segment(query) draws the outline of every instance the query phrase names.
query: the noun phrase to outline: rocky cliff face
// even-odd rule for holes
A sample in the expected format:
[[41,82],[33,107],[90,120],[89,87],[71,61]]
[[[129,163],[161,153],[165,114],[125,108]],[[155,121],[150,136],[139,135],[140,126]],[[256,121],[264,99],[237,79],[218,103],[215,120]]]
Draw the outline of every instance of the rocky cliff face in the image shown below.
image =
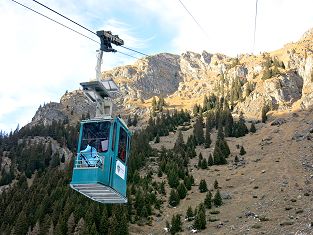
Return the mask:
[[39,107],[35,114],[35,115],[32,120],[31,124],[35,125],[38,124],[51,125],[52,121],[54,120],[58,122],[58,121],[62,121],[62,122],[67,119],[67,116],[62,111],[63,107],[60,103],[52,102],[51,103],[45,104],[44,105]]
[[95,117],[95,107],[90,103],[81,90],[70,92],[66,92],[61,98],[59,103],[55,102],[51,102],[42,106],[40,106],[34,116],[30,125],[42,124],[47,125],[51,125],[52,121],[63,122],[68,122],[75,123],[82,118],[91,117]]
[[[154,56],[147,57],[141,60],[139,60],[133,65],[118,67],[110,71],[103,72],[103,78],[113,78],[117,82],[120,87],[120,89],[124,96],[125,100],[130,99],[147,99],[154,95],[160,96],[161,95],[165,96],[176,91],[181,80],[181,76],[179,75],[180,67],[178,62],[180,57],[176,55],[166,53],[162,53]],[[164,60],[167,63],[163,63]]]
[[[309,30],[298,42],[285,45],[282,49],[273,52],[261,54],[257,56],[248,54],[233,58],[220,54],[211,54],[205,51],[200,54],[192,52],[188,52],[178,55],[163,53],[153,56],[146,57],[130,65],[118,67],[111,70],[103,72],[103,79],[111,78],[115,80],[120,87],[121,92],[116,101],[119,108],[123,108],[123,113],[134,112],[144,114],[150,106],[150,98],[154,96],[164,97],[167,104],[173,107],[190,109],[195,102],[202,103],[203,96],[213,94],[225,97],[234,108],[235,113],[241,111],[248,117],[260,117],[262,106],[267,105],[277,110],[301,107],[305,110],[313,105],[313,31]],[[63,119],[67,118],[76,120],[88,113],[93,117],[94,109],[84,97],[80,90],[65,94],[58,103],[50,103],[38,110],[33,120],[34,123],[39,122],[49,123],[53,120]],[[236,90],[240,97],[234,98],[232,91],[237,84],[241,86]]]

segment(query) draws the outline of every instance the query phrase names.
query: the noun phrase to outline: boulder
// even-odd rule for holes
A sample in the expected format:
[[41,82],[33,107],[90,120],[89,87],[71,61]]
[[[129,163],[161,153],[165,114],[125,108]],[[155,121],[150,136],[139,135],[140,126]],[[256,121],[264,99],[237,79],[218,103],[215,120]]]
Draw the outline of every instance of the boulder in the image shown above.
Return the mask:
[[287,122],[286,121],[284,118],[279,118],[275,119],[272,123],[271,121],[271,126],[279,126]]
[[271,97],[272,97],[272,101],[273,105],[282,105],[286,103],[290,103],[291,104],[300,99],[301,97],[303,82],[302,78],[294,73],[287,73],[289,74],[282,75],[266,80],[264,84],[265,93]]

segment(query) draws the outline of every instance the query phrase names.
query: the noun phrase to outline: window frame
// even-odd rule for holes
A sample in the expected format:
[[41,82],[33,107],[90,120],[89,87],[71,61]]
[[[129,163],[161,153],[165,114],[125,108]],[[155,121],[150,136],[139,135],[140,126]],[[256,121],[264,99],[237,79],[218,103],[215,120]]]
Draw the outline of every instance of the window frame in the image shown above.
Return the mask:
[[[127,132],[124,128],[123,126],[120,126],[119,132],[118,149],[117,155],[118,159],[119,159],[124,163],[126,164],[127,160],[128,148],[128,136]],[[122,131],[123,132],[125,133],[125,137],[124,152],[125,150],[124,157],[124,161],[120,156],[120,144],[122,137],[121,139],[122,135]]]
[[[83,141],[87,141],[94,140],[99,141],[98,144],[100,145],[103,140],[107,139],[109,142],[110,138],[110,122],[106,123],[107,126],[108,124],[108,129],[107,127],[108,132],[106,137],[102,138],[98,137],[100,138],[94,137],[96,138],[84,138],[86,133],[86,128],[88,128],[87,125],[99,125],[100,123],[104,123],[108,121],[101,122],[97,121],[98,122],[89,122],[83,123],[82,128],[82,133],[80,147],[80,151],[84,150],[82,148],[83,144],[82,146]],[[104,151],[99,151],[99,146],[96,147],[94,146],[91,147],[95,147],[99,153],[104,153],[108,152],[109,148],[109,145],[108,148]],[[99,127],[98,129],[100,129]],[[87,144],[88,146],[88,143]],[[102,146],[101,147],[102,149]]]

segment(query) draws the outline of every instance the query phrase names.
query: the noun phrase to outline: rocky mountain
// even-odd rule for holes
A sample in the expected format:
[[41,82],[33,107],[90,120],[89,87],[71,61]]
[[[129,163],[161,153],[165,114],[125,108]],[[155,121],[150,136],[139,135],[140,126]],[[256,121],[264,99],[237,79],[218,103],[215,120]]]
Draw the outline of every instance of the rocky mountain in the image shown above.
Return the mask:
[[[130,104],[138,99],[145,103],[153,96],[161,96],[166,97],[166,102],[170,105],[184,108],[188,108],[196,102],[202,102],[204,94],[208,96],[213,93],[219,96],[223,96],[233,103],[236,111],[241,111],[247,116],[255,117],[260,115],[260,110],[264,105],[268,105],[275,109],[283,109],[295,107],[307,108],[312,105],[313,67],[313,35],[311,29],[297,42],[285,45],[282,49],[268,53],[263,53],[259,55],[241,55],[236,58],[232,58],[221,54],[211,54],[205,51],[200,54],[192,52],[186,52],[179,56],[167,54],[159,54],[155,56],[147,57],[130,66],[120,67],[103,73],[104,78],[113,78],[120,84],[124,97],[123,104]],[[235,100],[231,93],[232,87],[233,89],[237,79],[240,83],[239,99]]]
[[34,116],[30,124],[32,126],[38,124],[51,125],[53,121],[57,121],[66,122],[69,120],[73,123],[75,123],[79,120],[84,116],[86,117],[89,115],[94,116],[95,112],[95,107],[91,105],[84,95],[82,91],[78,90],[71,92],[66,92],[61,98],[59,103],[55,102],[51,102],[39,107]]
[[[120,87],[120,93],[116,100],[117,107],[123,107],[123,114],[133,113],[142,114],[149,114],[152,96],[163,97],[169,108],[182,108],[190,110],[195,103],[202,104],[203,97],[214,94],[227,100],[229,106],[237,113],[242,112],[247,118],[260,118],[262,107],[267,106],[269,110],[306,109],[313,105],[313,32],[309,29],[298,42],[286,44],[283,48],[272,52],[265,52],[259,55],[246,54],[233,58],[220,54],[211,54],[205,51],[201,53],[187,52],[180,55],[165,53],[145,57],[137,61],[132,65],[121,66],[108,71],[103,72],[103,79],[113,78]],[[84,97],[81,91],[68,92],[61,98],[60,103],[52,103],[40,108],[33,119],[33,123],[41,122],[46,123],[51,123],[52,119],[67,119],[76,121],[83,115],[93,116],[94,112],[93,108]]]

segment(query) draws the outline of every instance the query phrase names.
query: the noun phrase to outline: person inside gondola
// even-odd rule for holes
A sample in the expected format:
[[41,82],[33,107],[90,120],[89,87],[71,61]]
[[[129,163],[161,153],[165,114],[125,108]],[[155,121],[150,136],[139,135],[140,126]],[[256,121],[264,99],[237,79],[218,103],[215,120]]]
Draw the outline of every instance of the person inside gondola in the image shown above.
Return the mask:
[[89,167],[96,167],[94,166],[100,167],[102,164],[102,162],[98,154],[97,150],[93,146],[94,141],[92,139],[88,144],[86,148],[85,149],[80,151],[80,157],[83,162],[82,166],[83,165],[85,165]]

